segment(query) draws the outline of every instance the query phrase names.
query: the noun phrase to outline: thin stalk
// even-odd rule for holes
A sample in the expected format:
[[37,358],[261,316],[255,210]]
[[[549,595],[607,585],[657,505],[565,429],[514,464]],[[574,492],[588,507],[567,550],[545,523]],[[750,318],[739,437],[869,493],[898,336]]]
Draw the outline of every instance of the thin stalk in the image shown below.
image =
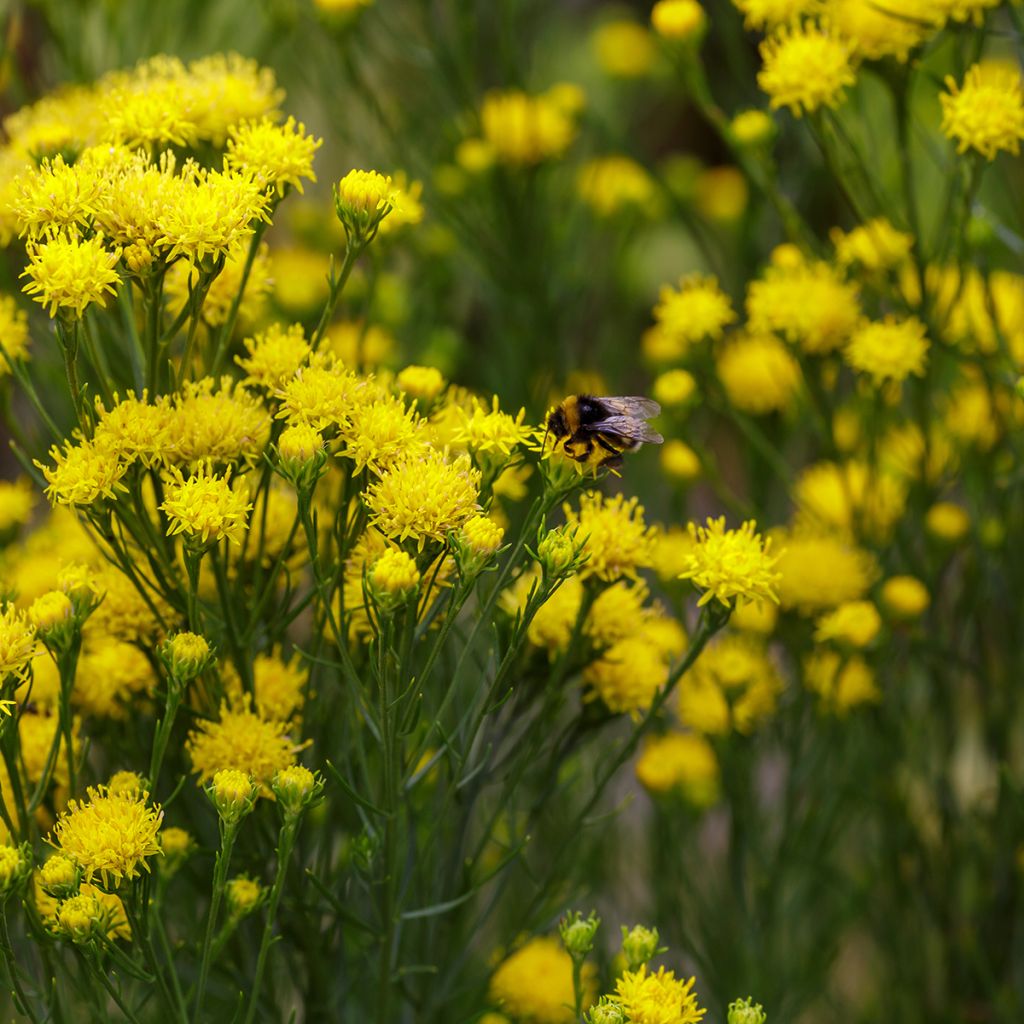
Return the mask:
[[195,997],[194,1019],[198,1022],[202,1017],[203,1002],[210,969],[213,961],[213,945],[217,917],[226,887],[228,870],[240,820],[221,823],[221,845],[215,863],[211,903],[208,915]]
[[27,1016],[35,1024],[40,1024],[41,1019],[37,1014],[24,989],[17,966],[8,926],[6,904],[2,904],[0,908],[0,957],[3,961],[15,1009]]
[[254,1017],[266,966],[266,961],[273,936],[277,913],[284,887],[288,867],[294,847],[300,819],[296,814],[285,812],[286,816],[280,832],[277,871],[269,899],[266,919],[261,939],[254,979],[244,1024],[252,1024]]
[[313,350],[317,349],[324,333],[331,320],[337,303],[363,246],[347,242],[342,267],[337,277],[331,276],[329,284],[329,293],[317,327],[312,335],[310,343]]

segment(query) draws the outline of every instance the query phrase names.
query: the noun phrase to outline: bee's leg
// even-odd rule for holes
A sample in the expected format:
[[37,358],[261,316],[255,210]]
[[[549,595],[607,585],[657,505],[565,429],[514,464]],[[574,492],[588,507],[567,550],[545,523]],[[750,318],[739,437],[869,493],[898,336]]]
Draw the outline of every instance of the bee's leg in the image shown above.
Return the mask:
[[597,442],[605,451],[610,453],[614,456],[619,456],[622,449],[615,447],[606,440],[602,435],[599,434],[595,437]]
[[593,449],[593,439],[588,435],[582,435],[578,433],[567,439],[564,445],[564,450],[568,456],[578,462],[584,463],[590,460]]

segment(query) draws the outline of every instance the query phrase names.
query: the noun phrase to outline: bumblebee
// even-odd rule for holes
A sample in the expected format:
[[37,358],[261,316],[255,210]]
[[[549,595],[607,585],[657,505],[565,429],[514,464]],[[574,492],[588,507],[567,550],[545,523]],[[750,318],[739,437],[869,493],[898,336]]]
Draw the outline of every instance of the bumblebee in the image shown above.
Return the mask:
[[566,456],[580,463],[591,463],[595,469],[604,466],[614,468],[621,464],[623,452],[636,450],[643,443],[660,444],[664,439],[644,421],[660,413],[659,403],[640,397],[598,397],[590,395],[575,395],[565,398],[548,417],[547,430],[555,437],[554,448],[560,447]]

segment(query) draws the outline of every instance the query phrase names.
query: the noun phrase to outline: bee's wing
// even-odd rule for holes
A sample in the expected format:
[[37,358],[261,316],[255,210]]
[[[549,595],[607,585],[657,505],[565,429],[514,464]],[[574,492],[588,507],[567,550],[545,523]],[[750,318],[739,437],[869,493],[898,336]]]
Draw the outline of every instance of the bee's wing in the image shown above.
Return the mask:
[[629,415],[612,415],[592,424],[588,425],[588,429],[616,436],[631,442],[658,444],[663,442],[662,435],[653,430],[644,420]]
[[661,412],[661,406],[656,402],[647,398],[636,396],[624,396],[606,397],[602,396],[597,401],[618,416],[645,419],[653,418]]

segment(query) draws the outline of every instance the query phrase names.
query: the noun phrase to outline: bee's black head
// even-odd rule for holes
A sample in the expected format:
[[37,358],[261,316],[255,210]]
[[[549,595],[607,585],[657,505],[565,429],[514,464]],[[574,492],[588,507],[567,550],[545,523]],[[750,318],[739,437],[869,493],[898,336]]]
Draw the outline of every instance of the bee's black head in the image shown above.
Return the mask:
[[570,432],[570,428],[564,411],[559,407],[554,410],[548,418],[547,425],[547,429],[557,438],[566,437]]

